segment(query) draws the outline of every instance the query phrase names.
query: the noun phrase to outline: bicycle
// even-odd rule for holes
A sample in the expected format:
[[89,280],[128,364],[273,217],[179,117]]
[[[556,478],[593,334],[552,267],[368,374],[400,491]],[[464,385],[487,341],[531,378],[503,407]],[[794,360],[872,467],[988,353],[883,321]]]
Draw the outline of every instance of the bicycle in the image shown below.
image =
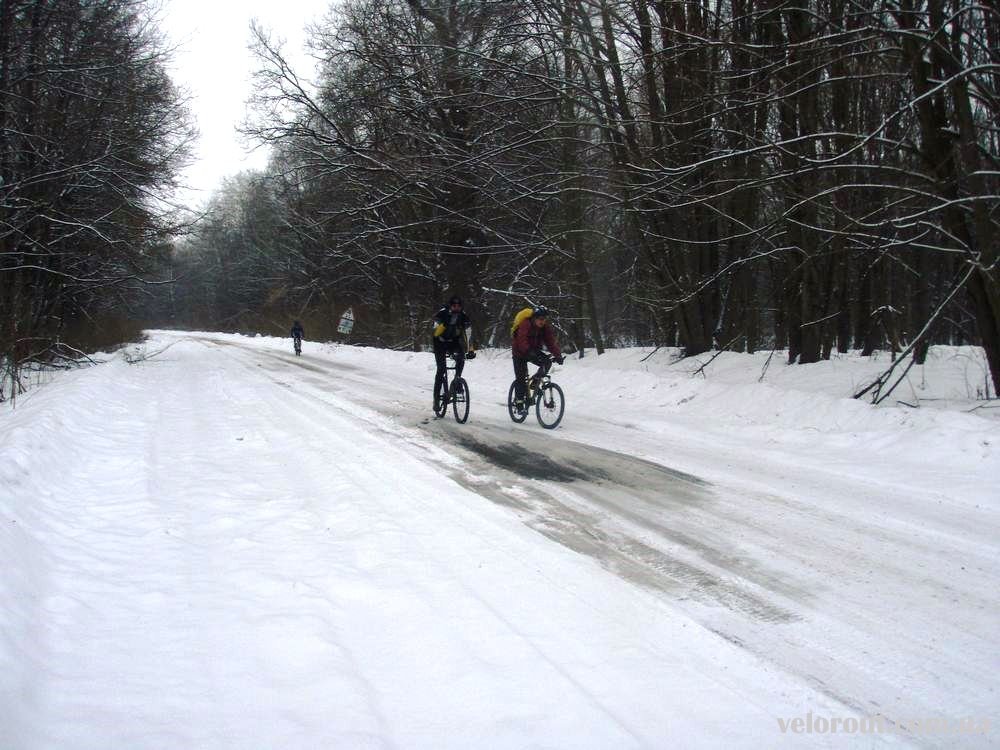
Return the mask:
[[452,406],[455,419],[460,423],[465,423],[468,418],[470,406],[470,393],[468,385],[464,378],[458,377],[453,380],[449,389],[448,376],[448,370],[455,370],[455,356],[452,352],[447,355],[452,364],[446,367],[443,385],[443,393],[440,397],[435,387],[434,398],[434,412],[439,419],[444,417],[450,403]]
[[[538,371],[525,382],[525,399],[523,408],[518,408],[515,402],[517,380],[511,383],[508,396],[508,410],[511,420],[519,424],[524,422],[528,415],[531,406],[535,406],[536,417],[540,425],[546,429],[553,429],[559,425],[564,414],[565,402],[563,391],[557,384],[552,382],[547,368],[540,367]],[[547,370],[541,375],[543,369]]]
[[294,351],[297,357],[301,355],[301,351],[302,339],[296,335],[293,340]]

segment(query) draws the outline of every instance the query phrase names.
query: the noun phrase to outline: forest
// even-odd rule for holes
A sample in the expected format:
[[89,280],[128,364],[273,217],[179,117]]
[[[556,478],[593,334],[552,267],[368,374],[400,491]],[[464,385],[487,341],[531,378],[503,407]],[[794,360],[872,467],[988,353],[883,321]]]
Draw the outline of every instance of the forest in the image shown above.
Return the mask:
[[185,224],[168,200],[195,133],[184,99],[166,72],[168,45],[151,20],[149,7],[131,0],[73,1],[4,1],[0,3],[0,400],[20,383],[19,372],[24,366],[72,367],[85,350],[126,341],[140,333],[139,311],[159,279],[177,233]]
[[298,318],[312,339],[337,339],[337,320],[350,307],[357,321],[351,343],[417,350],[429,344],[429,317],[453,293],[464,297],[479,347],[506,345],[510,318],[524,305],[547,305],[567,350],[580,355],[626,345],[678,347],[685,357],[721,350],[782,352],[789,363],[815,363],[838,352],[891,350],[894,363],[920,364],[932,343],[975,344],[984,347],[995,392],[1000,382],[1000,12],[995,4],[963,0],[353,0],[335,2],[308,34],[316,71],[296,70],[265,27],[248,29],[258,63],[244,136],[271,150],[268,168],[235,176],[221,186],[198,221],[187,220],[165,197],[195,135],[182,97],[163,70],[164,46],[143,2],[0,3],[0,356],[11,378],[26,361],[53,362],[147,326],[281,334]]

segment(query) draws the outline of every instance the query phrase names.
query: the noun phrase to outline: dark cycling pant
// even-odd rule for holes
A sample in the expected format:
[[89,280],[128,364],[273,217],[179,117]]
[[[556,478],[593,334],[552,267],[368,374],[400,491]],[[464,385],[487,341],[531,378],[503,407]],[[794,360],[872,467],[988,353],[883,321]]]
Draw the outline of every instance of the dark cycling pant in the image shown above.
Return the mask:
[[444,341],[436,337],[433,342],[433,348],[437,367],[434,390],[435,396],[440,396],[445,382],[447,364],[446,359],[448,353],[453,353],[455,357],[455,378],[460,378],[464,368],[465,354],[459,341]]
[[528,364],[532,363],[539,366],[538,377],[545,376],[551,367],[551,359],[541,352],[534,352],[529,352],[527,357],[523,357],[513,356],[513,364],[515,376],[515,399],[522,400],[525,398],[525,381],[528,376]]

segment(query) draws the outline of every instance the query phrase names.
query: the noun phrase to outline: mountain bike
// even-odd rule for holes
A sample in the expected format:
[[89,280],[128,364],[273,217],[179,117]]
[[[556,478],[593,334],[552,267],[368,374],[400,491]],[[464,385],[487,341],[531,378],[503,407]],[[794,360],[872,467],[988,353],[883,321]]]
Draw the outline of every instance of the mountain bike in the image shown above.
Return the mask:
[[531,407],[535,407],[536,417],[540,425],[546,429],[554,429],[560,423],[564,413],[565,405],[565,400],[562,388],[552,381],[548,371],[541,375],[543,368],[539,370],[525,382],[525,399],[523,407],[519,408],[515,402],[517,380],[511,383],[508,396],[508,409],[510,417],[515,423],[523,423],[527,417]]
[[450,352],[447,356],[451,364],[447,365],[443,385],[443,393],[439,396],[436,387],[434,397],[434,411],[437,417],[443,418],[447,412],[448,404],[452,404],[455,420],[460,423],[465,423],[468,418],[470,406],[470,392],[467,382],[461,377],[454,378],[449,387],[448,376],[448,371],[455,371],[455,355]]
[[301,337],[296,336],[293,340],[294,351],[297,357],[301,355],[301,349],[302,341]]

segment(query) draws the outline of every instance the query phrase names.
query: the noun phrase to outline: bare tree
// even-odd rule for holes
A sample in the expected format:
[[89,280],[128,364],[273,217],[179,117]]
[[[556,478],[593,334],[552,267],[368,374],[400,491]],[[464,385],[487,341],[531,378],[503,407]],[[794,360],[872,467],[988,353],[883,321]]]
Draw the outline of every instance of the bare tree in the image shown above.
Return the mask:
[[171,223],[164,201],[193,134],[182,101],[164,69],[166,51],[142,2],[46,2],[38,1],[0,4],[0,320],[0,350],[11,374],[26,360],[60,355],[59,342],[83,338],[80,331],[93,328],[130,297]]
[[303,285],[377,309],[384,340],[418,339],[419,321],[446,290],[470,294],[494,333],[517,306],[542,301],[556,309],[576,347],[601,346],[608,332],[618,341],[681,345],[688,355],[714,348],[788,347],[789,361],[813,362],[854,345],[867,349],[883,345],[921,357],[932,340],[981,340],[996,374],[997,13],[970,0],[911,0],[907,3],[749,0],[695,4],[673,0],[535,0],[516,2],[353,0],[315,28],[312,46],[322,68],[315,85],[300,80],[262,30],[254,30],[261,61],[253,136],[278,146],[280,156],[268,171],[286,239],[273,244],[313,274]]

